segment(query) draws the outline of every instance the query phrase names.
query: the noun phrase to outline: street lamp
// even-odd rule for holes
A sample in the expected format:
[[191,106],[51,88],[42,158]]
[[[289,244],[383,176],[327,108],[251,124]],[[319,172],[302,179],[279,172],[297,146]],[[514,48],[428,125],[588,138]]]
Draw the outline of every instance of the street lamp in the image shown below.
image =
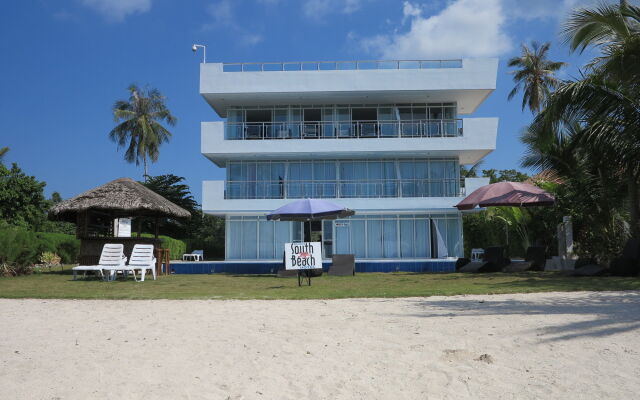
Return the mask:
[[197,44],[193,44],[192,46],[192,50],[195,54],[196,53],[198,48],[202,48],[203,50],[203,63],[206,63],[206,46],[204,45]]

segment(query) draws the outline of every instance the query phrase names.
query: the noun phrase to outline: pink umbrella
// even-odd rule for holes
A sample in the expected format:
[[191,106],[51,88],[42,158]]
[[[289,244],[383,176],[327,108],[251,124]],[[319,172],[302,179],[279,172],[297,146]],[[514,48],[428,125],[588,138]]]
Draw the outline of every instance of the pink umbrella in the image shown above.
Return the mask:
[[469,195],[454,207],[460,210],[469,210],[476,207],[501,206],[529,207],[534,206],[553,206],[556,199],[549,193],[536,186],[524,183],[516,182],[500,182],[481,187]]

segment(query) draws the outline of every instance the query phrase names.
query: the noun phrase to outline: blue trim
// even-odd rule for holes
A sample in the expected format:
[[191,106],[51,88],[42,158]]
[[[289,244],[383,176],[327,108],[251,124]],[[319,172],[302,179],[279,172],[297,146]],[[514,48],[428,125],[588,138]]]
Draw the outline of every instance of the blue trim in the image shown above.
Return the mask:
[[[171,269],[174,274],[205,274],[218,273],[241,274],[275,274],[282,264],[279,262],[232,262],[228,261],[220,262],[199,262],[185,263],[177,262],[171,263]],[[395,261],[356,261],[356,273],[375,272],[394,272],[398,271],[420,273],[432,273],[455,272],[455,260],[408,261],[399,260]],[[329,262],[323,262],[323,269],[326,273],[331,265],[330,260]]]

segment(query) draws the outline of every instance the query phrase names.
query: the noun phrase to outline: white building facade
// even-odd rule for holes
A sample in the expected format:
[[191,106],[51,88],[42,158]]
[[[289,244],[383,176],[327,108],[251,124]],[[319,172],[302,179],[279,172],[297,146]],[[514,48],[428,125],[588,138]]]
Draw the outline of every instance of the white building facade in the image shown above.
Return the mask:
[[[330,259],[333,254],[354,254],[359,263],[384,262],[424,262],[463,256],[462,216],[453,206],[463,198],[464,193],[487,182],[460,179],[460,165],[475,164],[495,148],[498,118],[468,118],[496,87],[497,59],[272,63],[201,64],[199,92],[224,121],[201,123],[201,153],[227,172],[225,181],[203,181],[203,212],[226,218],[225,260],[230,261],[281,261],[284,242],[318,240],[323,244],[323,258]],[[344,220],[313,222],[311,237],[306,237],[301,223],[266,221],[265,214],[301,197],[327,199],[356,211],[356,215]]]

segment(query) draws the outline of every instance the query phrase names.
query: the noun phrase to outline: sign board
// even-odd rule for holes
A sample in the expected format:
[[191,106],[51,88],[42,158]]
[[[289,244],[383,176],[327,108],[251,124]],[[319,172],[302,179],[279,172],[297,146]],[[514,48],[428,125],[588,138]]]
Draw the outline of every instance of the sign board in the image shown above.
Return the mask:
[[298,243],[285,243],[285,269],[290,270],[313,269],[322,268],[321,242],[300,242]]
[[131,219],[129,218],[120,218],[115,220],[115,236],[118,237],[131,237]]

